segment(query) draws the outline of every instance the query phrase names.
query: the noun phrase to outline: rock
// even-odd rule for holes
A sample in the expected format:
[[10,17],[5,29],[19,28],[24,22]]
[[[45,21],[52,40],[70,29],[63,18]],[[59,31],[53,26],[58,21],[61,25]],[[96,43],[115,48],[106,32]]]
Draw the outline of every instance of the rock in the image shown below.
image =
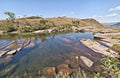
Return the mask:
[[72,73],[72,69],[69,68],[67,64],[61,64],[57,66],[57,72],[60,73],[66,74],[67,72],[68,74]]
[[71,68],[78,68],[79,66],[79,57],[77,53],[73,52],[72,52],[66,56],[70,57],[70,64],[69,64]]
[[8,51],[0,51],[0,57],[1,57]]
[[61,38],[61,40],[62,40],[66,43],[71,43],[73,42],[69,39],[65,38]]
[[22,47],[18,47],[20,48],[17,48],[17,51],[21,51]]
[[6,54],[8,55],[12,55],[16,53],[17,52],[16,48],[15,50],[10,51]]
[[86,66],[90,68],[91,66],[92,68],[93,62],[94,61],[92,61],[88,58],[84,56],[80,56],[81,60],[85,63]]
[[70,60],[65,60],[65,64],[70,64]]
[[38,31],[34,31],[33,33],[38,34],[44,34],[50,32],[47,30],[36,30]]
[[45,67],[43,70],[43,74],[44,76],[54,78],[56,74],[55,69],[55,67]]
[[94,71],[98,72],[102,72],[102,68],[101,65],[97,65],[94,67]]
[[0,30],[0,35],[4,33],[2,32],[4,31]]
[[[83,40],[80,40],[84,45],[92,50],[97,53],[105,55],[111,57],[118,57],[118,55],[114,52],[116,51],[113,51],[109,52],[108,50],[109,48],[100,44],[99,42],[93,40],[87,39]],[[112,52],[112,53],[111,54],[111,52]],[[113,53],[114,53],[114,54],[113,55]]]
[[78,30],[79,29],[75,26],[72,26],[72,30],[73,32],[77,32]]
[[29,41],[31,42],[26,46],[24,47],[26,48],[30,48],[35,46],[35,43],[33,41]]

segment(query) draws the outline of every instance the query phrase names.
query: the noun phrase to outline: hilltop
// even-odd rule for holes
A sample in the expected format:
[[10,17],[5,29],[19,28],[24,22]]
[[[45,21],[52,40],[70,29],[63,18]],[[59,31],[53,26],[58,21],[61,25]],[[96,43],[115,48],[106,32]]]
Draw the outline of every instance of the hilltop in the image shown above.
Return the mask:
[[63,17],[49,18],[45,18],[32,16],[30,17],[29,17],[18,19],[20,20],[27,19],[29,21],[33,22],[34,21],[38,21],[42,19],[46,20],[50,22],[53,22],[57,25],[70,24],[72,24],[76,22],[77,23],[78,21],[80,27],[81,26],[91,26],[100,27],[104,26],[101,24],[96,20],[91,18],[83,19],[74,18],[70,18],[63,16]]

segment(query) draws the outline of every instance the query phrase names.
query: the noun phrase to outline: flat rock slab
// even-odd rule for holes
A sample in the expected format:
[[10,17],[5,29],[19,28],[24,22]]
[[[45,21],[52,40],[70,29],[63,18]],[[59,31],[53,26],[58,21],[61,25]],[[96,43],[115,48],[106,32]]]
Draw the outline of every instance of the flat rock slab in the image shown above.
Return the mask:
[[118,55],[118,53],[112,50],[110,51],[108,51],[109,48],[102,45],[96,41],[88,39],[83,39],[85,40],[80,40],[84,45],[91,49],[95,52],[108,56],[113,57],[117,57]]
[[91,67],[92,67],[93,63],[93,61],[92,61],[88,58],[84,56],[80,56],[81,60],[85,63],[86,66]]

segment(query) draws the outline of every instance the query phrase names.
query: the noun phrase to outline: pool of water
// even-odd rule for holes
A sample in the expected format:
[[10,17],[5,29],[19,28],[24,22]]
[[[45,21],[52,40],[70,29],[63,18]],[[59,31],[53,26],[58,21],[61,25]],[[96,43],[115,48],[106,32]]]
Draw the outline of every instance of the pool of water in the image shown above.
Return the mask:
[[[67,55],[67,54],[74,53],[72,52],[78,53],[82,55],[86,55],[91,52],[91,56],[93,53],[94,57],[95,55],[98,56],[94,52],[89,49],[86,49],[80,41],[80,39],[88,39],[86,38],[92,39],[94,38],[92,33],[87,32],[83,33],[76,33],[62,34],[51,36],[47,36],[43,39],[42,40],[40,34],[39,37],[34,37],[26,38],[31,40],[29,44],[29,45],[26,46],[22,48],[22,50],[13,55],[6,55],[1,58],[0,59],[0,71],[2,74],[0,76],[3,77],[8,77],[8,76],[12,78],[13,77],[25,73],[29,72],[29,74],[33,74],[39,71],[43,70],[44,67],[54,67],[58,65],[63,63],[64,62],[69,58]],[[2,49],[1,44],[2,42],[6,42],[6,44],[11,42],[15,40],[11,40],[1,39],[0,42],[0,49]],[[18,44],[22,39],[26,39],[24,38],[26,37],[17,39]]]

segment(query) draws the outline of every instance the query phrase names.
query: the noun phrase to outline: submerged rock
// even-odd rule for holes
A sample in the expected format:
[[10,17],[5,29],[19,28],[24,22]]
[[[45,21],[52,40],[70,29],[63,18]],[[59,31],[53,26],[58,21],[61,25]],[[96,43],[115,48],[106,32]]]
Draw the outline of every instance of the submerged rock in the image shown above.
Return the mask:
[[55,67],[45,67],[43,70],[43,75],[48,78],[55,78],[56,72],[55,71]]
[[6,51],[0,51],[0,57],[1,57],[8,52]]
[[10,51],[6,54],[8,55],[12,55],[16,53],[17,52],[16,48],[15,50]]
[[71,70],[67,64],[61,64],[57,66],[57,72],[60,73],[66,74],[67,72],[68,74],[72,73],[72,68]]
[[93,63],[93,61],[92,61],[88,58],[84,56],[80,56],[80,58],[84,63],[87,67],[92,67]]

